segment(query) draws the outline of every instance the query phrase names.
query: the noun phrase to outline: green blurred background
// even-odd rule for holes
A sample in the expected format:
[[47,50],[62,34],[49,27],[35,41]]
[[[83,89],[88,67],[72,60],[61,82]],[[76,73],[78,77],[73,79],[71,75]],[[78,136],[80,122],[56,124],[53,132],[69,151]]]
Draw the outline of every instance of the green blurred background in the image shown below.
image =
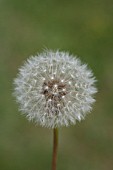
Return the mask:
[[28,56],[33,55],[41,51],[46,47],[53,50],[58,49],[68,51],[72,54],[80,56],[82,61],[88,63],[98,80],[97,85],[99,93],[96,96],[97,101],[94,106],[92,113],[88,115],[84,121],[68,128],[60,128],[58,162],[58,170],[113,170],[113,1],[111,0],[60,0],[0,0],[0,170],[47,170],[51,169],[52,139],[52,130],[35,126],[33,123],[29,123],[18,111],[18,106],[12,96],[13,86],[12,84],[13,80],[16,76],[18,68]]

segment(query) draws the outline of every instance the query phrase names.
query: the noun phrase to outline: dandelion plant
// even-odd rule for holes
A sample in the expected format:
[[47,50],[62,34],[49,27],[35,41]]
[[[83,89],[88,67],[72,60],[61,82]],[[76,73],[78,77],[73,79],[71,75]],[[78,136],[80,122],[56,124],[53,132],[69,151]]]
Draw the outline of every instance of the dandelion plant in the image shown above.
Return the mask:
[[94,95],[97,91],[95,84],[95,78],[91,70],[87,68],[87,65],[81,63],[80,59],[75,56],[68,54],[70,53],[64,52],[47,50],[35,56],[31,56],[21,67],[17,76],[14,81],[15,86],[14,90],[14,94],[18,103],[20,107],[21,112],[24,113],[29,120],[33,120],[36,124],[45,127],[53,129],[53,151],[52,166],[52,170],[56,170],[57,151],[58,145],[58,128],[75,124],[77,120],[80,121],[85,118],[86,114],[91,111],[93,102],[95,102]]

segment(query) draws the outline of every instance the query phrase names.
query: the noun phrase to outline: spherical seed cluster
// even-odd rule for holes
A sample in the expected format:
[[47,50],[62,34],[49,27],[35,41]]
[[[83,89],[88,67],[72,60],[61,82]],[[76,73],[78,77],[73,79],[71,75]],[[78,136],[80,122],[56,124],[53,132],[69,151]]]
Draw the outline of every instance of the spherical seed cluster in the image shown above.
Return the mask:
[[68,54],[68,53],[56,51],[57,52],[50,51],[46,51],[42,53],[35,56],[30,57],[24,65],[19,69],[19,73],[17,77],[14,81],[15,87],[14,95],[16,96],[17,101],[20,105],[20,110],[27,115],[29,120],[34,120],[38,124],[47,127],[53,128],[63,126],[67,126],[71,124],[75,124],[77,120],[85,119],[84,118],[87,112],[90,112],[92,103],[94,103],[95,99],[93,99],[93,94],[97,92],[96,88],[94,86],[95,79],[92,74],[91,70],[88,70],[86,64],[82,65],[80,60],[77,58]]

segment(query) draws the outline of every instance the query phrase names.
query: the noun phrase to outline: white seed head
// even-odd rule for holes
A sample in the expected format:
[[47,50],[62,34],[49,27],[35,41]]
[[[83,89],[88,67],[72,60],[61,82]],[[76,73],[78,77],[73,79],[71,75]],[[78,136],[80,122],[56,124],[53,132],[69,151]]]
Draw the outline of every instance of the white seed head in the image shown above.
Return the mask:
[[68,54],[68,53],[56,51],[57,52],[50,51],[46,51],[42,53],[35,56],[30,57],[24,65],[19,69],[19,73],[17,77],[14,81],[15,87],[14,94],[20,106],[20,110],[25,113],[29,120],[34,120],[36,123],[46,127],[54,128],[63,126],[67,126],[71,124],[75,124],[77,119],[79,121],[85,118],[87,113],[91,111],[92,105],[96,100],[92,97],[97,91],[94,84],[95,83],[95,79],[91,70],[87,69],[87,65],[82,65],[80,60],[74,56]]

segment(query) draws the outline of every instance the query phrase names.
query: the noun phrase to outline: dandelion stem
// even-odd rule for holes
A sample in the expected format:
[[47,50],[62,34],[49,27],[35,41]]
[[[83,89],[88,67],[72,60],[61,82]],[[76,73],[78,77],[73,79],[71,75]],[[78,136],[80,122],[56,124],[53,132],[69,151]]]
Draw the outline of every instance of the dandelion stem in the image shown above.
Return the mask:
[[53,151],[52,164],[52,170],[56,170],[57,157],[58,143],[58,130],[59,129],[55,128],[53,130]]

